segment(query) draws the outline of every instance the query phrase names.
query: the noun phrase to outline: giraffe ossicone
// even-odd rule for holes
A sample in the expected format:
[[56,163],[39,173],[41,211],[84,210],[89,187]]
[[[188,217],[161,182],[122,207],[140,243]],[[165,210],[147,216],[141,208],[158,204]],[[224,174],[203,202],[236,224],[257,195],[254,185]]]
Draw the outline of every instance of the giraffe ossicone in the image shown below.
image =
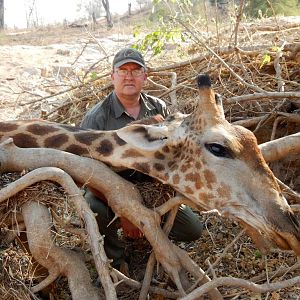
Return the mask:
[[191,115],[175,114],[170,116],[161,124],[148,125],[138,124],[133,124],[115,131],[102,131],[88,130],[45,121],[14,121],[0,122],[0,136],[2,140],[12,137],[16,145],[20,147],[32,148],[41,147],[58,149],[105,162],[111,166],[135,169],[156,178],[162,182],[170,185],[193,202],[195,206],[205,210],[218,210],[221,215],[237,219],[244,226],[255,241],[262,235],[283,249],[291,249],[300,257],[300,226],[287,202],[283,196],[273,174],[263,158],[258,146],[256,139],[252,132],[240,126],[234,126],[225,120],[223,108],[218,98],[213,91],[209,78],[205,75],[198,77],[199,91],[198,106]]

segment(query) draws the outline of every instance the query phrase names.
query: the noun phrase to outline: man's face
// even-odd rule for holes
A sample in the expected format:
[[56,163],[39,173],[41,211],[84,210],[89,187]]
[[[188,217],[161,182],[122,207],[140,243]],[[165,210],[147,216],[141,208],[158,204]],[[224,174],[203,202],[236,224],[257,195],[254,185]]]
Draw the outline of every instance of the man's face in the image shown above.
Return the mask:
[[138,96],[141,91],[145,83],[147,76],[144,69],[139,65],[135,63],[130,62],[123,65],[118,68],[115,68],[111,76],[113,85],[114,85],[115,91],[117,95],[129,97],[127,96]]

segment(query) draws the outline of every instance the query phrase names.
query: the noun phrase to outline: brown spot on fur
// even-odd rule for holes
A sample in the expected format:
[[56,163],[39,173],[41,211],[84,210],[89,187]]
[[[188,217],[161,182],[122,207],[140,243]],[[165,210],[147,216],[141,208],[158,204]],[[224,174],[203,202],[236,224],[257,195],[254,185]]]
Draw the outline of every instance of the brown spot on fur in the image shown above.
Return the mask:
[[134,169],[135,169],[147,174],[150,172],[150,167],[148,163],[136,163],[133,165]]
[[69,138],[66,134],[58,134],[47,138],[44,142],[44,147],[49,148],[58,148],[62,146],[64,144],[68,142]]
[[202,162],[198,161],[197,161],[195,165],[196,169],[199,170],[202,168]]
[[2,122],[0,122],[0,131],[4,132],[8,132],[16,130],[18,127],[18,125],[17,124]]
[[156,163],[152,166],[159,172],[160,172],[164,170],[165,170],[165,166],[164,165],[159,163]]
[[185,179],[188,181],[194,182],[195,184],[195,188],[197,189],[201,189],[203,186],[203,182],[202,184],[200,176],[198,173],[192,172],[194,173],[190,173],[185,176]]
[[219,196],[226,199],[230,199],[231,195],[231,191],[230,187],[224,184],[222,184],[218,189],[217,187],[217,192]]
[[188,170],[190,166],[188,164],[184,163],[181,167],[180,170],[183,174],[184,173]]
[[19,147],[28,148],[34,148],[38,147],[38,142],[37,144],[36,138],[33,137],[27,134],[23,133],[19,133],[13,136],[12,137],[15,145]]
[[174,184],[178,184],[180,179],[179,175],[177,174],[175,174],[172,179],[173,183]]
[[80,143],[87,145],[91,145],[93,141],[105,134],[99,133],[101,134],[97,133],[90,131],[92,132],[86,131],[88,132],[83,132],[75,133],[74,136],[76,140]]
[[203,173],[204,173],[204,177],[206,181],[207,185],[207,187],[211,189],[213,184],[216,183],[216,177],[212,171],[206,169]]
[[194,192],[189,186],[185,186],[185,193],[189,194],[193,194]]
[[197,148],[195,152],[196,157],[197,156],[201,156],[202,150],[199,148]]
[[154,153],[154,156],[156,159],[163,160],[165,159],[165,155],[157,151],[157,152]]
[[122,154],[122,158],[131,158],[142,157],[142,156],[137,150],[133,149],[129,149],[123,152],[125,153]]
[[134,128],[133,131],[133,132],[140,133],[146,133],[146,131],[144,127],[136,127],[138,128]]
[[107,140],[104,140],[100,142],[100,146],[96,149],[98,152],[104,156],[110,156],[113,152],[113,143],[112,145],[111,141]]
[[199,195],[200,202],[208,203],[214,200],[215,198],[215,196],[211,193],[206,193],[200,192]]
[[167,146],[163,146],[162,151],[168,153],[170,152],[170,148]]
[[87,149],[83,148],[82,146],[76,145],[73,145],[75,144],[69,146],[64,150],[67,152],[69,152],[80,156],[87,155],[89,153]]
[[122,139],[115,133],[114,132],[113,137],[115,141],[118,146],[122,146],[126,144],[126,142]]
[[37,135],[41,136],[46,135],[46,134],[55,132],[59,130],[60,129],[53,126],[44,124],[30,124],[32,125],[28,125],[26,129],[27,131],[35,135]]

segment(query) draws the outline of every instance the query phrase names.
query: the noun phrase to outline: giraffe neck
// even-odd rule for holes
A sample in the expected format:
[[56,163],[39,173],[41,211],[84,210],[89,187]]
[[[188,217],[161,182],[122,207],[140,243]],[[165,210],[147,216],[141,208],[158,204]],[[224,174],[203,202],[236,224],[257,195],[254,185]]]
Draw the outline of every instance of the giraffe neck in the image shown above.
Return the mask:
[[111,166],[120,168],[129,168],[137,170],[156,178],[164,182],[168,181],[168,174],[162,171],[166,170],[165,160],[165,154],[157,152],[153,155],[148,156],[144,152],[133,149],[117,135],[116,131],[100,131],[85,129],[39,120],[37,121],[24,121],[0,122],[0,139],[3,140],[10,137],[13,138],[15,145],[22,148],[52,148],[72,153],[78,155],[88,157],[104,162]]

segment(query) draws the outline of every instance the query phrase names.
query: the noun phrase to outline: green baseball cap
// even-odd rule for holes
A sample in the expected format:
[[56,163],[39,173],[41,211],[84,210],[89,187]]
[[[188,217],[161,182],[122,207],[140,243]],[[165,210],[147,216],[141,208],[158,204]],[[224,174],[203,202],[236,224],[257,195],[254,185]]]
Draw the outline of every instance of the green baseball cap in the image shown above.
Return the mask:
[[138,64],[144,68],[146,69],[146,67],[144,59],[141,53],[135,49],[131,48],[125,48],[116,53],[116,54],[113,60],[113,67],[115,67],[117,68],[123,65],[124,64],[131,62]]

